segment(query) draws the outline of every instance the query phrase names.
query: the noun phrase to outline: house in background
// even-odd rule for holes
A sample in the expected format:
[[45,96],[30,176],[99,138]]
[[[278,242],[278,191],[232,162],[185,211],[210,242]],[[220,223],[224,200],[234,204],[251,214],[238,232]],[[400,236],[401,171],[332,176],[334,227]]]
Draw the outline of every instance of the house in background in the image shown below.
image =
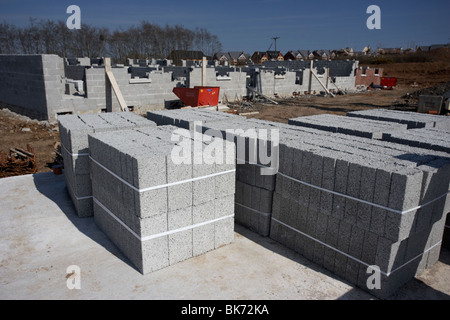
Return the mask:
[[362,85],[368,87],[372,85],[380,86],[381,82],[381,78],[383,77],[383,73],[384,69],[382,68],[358,67],[355,71],[355,84],[356,86],[360,86]]
[[169,55],[167,58],[168,60],[172,60],[175,65],[177,66],[181,66],[182,64],[182,60],[188,61],[201,62],[204,56],[203,52],[201,51],[180,50],[173,50]]
[[377,53],[381,55],[392,55],[401,54],[403,50],[401,49],[403,48],[379,48],[378,50],[377,48]]
[[308,51],[310,50],[291,50],[284,55],[284,60],[305,60],[312,59],[313,57],[313,55]]
[[227,63],[230,65],[247,65],[250,59],[250,55],[246,53],[243,51],[233,51],[229,52],[219,52],[214,55],[213,60],[219,61],[220,64],[223,65]]
[[256,53],[255,51],[251,57],[251,61],[255,64],[261,64],[264,62],[269,60],[266,52],[264,52],[256,51]]
[[315,59],[319,59],[326,60],[334,58],[336,55],[335,53],[329,50],[314,50],[313,53]]
[[269,60],[284,61],[284,57],[281,51],[268,51],[266,52],[268,59]]
[[416,48],[416,52],[429,52],[430,50],[430,46],[419,46]]
[[354,50],[353,48],[347,47],[348,48],[344,48],[336,50],[332,50],[332,53],[334,53],[334,57],[352,57],[355,55]]
[[233,65],[246,65],[248,62],[250,58],[250,55],[245,53],[244,51],[239,52],[237,51],[231,51],[233,52],[228,52],[228,55],[230,60],[230,64]]
[[284,61],[284,57],[281,51],[267,51],[263,52],[257,51],[252,55],[251,60],[254,64],[261,64],[266,61]]
[[224,65],[225,63],[229,63],[229,57],[227,53],[223,52],[218,52],[214,54],[213,59],[213,60],[218,61],[220,65]]

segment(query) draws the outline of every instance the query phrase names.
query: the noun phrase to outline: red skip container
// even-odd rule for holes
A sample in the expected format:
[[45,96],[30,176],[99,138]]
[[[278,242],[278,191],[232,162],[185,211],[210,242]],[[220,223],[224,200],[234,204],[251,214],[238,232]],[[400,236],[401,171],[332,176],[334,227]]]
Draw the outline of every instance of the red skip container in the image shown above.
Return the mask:
[[389,89],[391,89],[397,85],[397,78],[393,77],[382,77],[380,81],[380,83],[381,87]]
[[184,104],[186,106],[196,107],[201,106],[217,106],[218,104],[220,87],[195,86],[194,88],[185,88],[177,87],[173,88],[173,93],[177,95],[181,100]]

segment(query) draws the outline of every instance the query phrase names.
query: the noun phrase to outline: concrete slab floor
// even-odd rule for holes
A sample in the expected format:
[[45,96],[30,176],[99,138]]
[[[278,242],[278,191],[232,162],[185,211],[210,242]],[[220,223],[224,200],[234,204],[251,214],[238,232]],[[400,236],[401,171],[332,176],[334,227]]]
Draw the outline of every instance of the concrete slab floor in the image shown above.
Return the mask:
[[[31,175],[0,179],[0,299],[52,300],[69,299],[116,299],[213,300],[324,300],[343,299],[352,300],[375,299],[372,295],[352,286],[294,252],[269,238],[262,237],[238,225],[235,226],[235,241],[229,245],[144,276],[135,269],[108,238],[98,229],[92,218],[78,218],[66,190],[64,176],[49,172]],[[448,250],[442,249],[440,261],[436,265],[408,283],[392,299],[450,299],[450,255]],[[72,265],[78,266],[80,271],[80,289],[69,289],[67,284],[74,284],[66,269]]]

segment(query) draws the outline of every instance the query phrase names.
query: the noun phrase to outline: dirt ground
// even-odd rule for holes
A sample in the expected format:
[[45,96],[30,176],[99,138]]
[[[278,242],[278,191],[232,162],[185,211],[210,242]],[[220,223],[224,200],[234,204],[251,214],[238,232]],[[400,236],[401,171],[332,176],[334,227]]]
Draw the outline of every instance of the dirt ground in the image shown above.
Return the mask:
[[400,86],[393,90],[385,90],[367,91],[342,95],[330,96],[302,96],[290,99],[279,100],[279,106],[272,103],[259,103],[254,105],[254,111],[260,112],[256,114],[249,114],[247,118],[255,118],[272,121],[287,123],[288,119],[297,117],[328,113],[329,114],[345,115],[347,112],[354,111],[378,108],[384,108],[414,111],[416,107],[416,101],[402,98],[405,94],[413,91],[409,86]]
[[[417,63],[394,63],[383,65],[377,65],[378,68],[384,68],[384,75],[398,78],[398,86],[392,90],[375,90],[334,96],[302,96],[289,99],[277,99],[278,105],[268,102],[260,102],[252,103],[251,107],[242,112],[257,112],[246,117],[287,123],[288,119],[303,116],[326,113],[344,115],[350,111],[378,108],[389,108],[401,110],[414,111],[417,105],[417,99],[405,98],[407,94],[411,94],[420,89],[431,87],[443,82],[450,82],[450,62],[447,51],[440,61]],[[34,148],[36,154],[37,172],[51,171],[53,166],[60,160],[56,153],[59,145],[59,135],[57,125],[30,119],[12,112],[0,105],[0,152],[8,153],[10,148],[19,147],[25,149],[28,143]]]
[[34,149],[36,158],[37,172],[44,172],[52,170],[52,166],[56,164],[57,156],[56,152],[59,145],[59,134],[56,123],[52,125],[44,121],[37,121],[21,115],[16,114],[5,108],[0,109],[0,152],[8,154],[10,148],[21,148],[27,150],[27,143]]

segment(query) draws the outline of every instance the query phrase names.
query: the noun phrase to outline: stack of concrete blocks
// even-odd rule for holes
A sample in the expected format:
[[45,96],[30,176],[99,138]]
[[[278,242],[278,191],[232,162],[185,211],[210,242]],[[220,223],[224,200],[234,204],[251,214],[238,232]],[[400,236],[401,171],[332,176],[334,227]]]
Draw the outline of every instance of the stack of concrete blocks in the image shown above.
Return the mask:
[[322,114],[320,115],[316,115],[303,117],[299,117],[294,119],[289,119],[288,124],[318,129],[338,133],[354,135],[374,139],[382,139],[388,133],[402,131],[407,131],[407,125],[398,123],[388,123],[384,121],[380,121],[376,120],[350,117],[340,116],[328,114]]
[[[347,116],[370,119],[376,119],[392,123],[394,122],[407,124],[409,130],[392,133],[385,135],[383,139],[392,142],[430,150],[440,151],[450,153],[450,138],[449,134],[450,130],[450,118],[445,116],[440,115],[424,114],[412,112],[408,112],[389,110],[375,109],[366,111],[352,112],[348,113]],[[444,244],[449,248],[450,230],[447,226],[444,233]]]
[[89,217],[93,215],[92,192],[89,163],[89,154],[88,135],[92,133],[106,131],[108,132],[133,128],[150,127],[156,127],[156,124],[142,117],[130,112],[122,112],[118,113],[85,114],[75,115],[63,115],[58,117],[58,121],[62,153],[64,161],[64,170],[68,191],[74,204],[78,217]]
[[275,180],[276,166],[278,161],[276,149],[276,146],[271,144],[271,127],[264,121],[254,120],[242,118],[234,118],[229,121],[223,121],[209,122],[203,126],[203,133],[212,135],[217,134],[224,136],[228,141],[232,141],[236,146],[236,171],[236,185],[235,216],[236,222],[246,227],[263,236],[268,236],[270,232],[273,193],[275,188]]
[[[279,132],[279,169],[276,175],[271,214],[270,237],[294,250],[346,280],[381,298],[388,297],[402,285],[438,260],[445,222],[445,218],[450,206],[448,191],[450,182],[450,159],[446,153],[356,136],[251,119],[244,121],[236,121],[225,123],[212,123],[207,126],[215,130],[259,128],[277,128]],[[380,269],[380,289],[367,287],[367,282],[376,269],[367,269],[374,265]],[[257,202],[252,193],[248,193],[249,203]],[[236,199],[245,192],[236,190]]]
[[450,153],[450,130],[444,130],[432,128],[423,128],[421,129],[412,129],[405,131],[395,132],[385,135],[384,140],[393,142],[422,148],[432,150],[441,151],[445,152]]
[[[273,202],[270,237],[282,243],[339,276],[381,298],[388,297],[402,285],[438,260],[446,215],[450,206],[450,198],[448,194],[450,180],[450,161],[449,154],[376,140],[300,127],[296,130],[286,129],[280,123],[280,162]],[[367,268],[374,265],[381,271],[381,288],[371,289],[367,285],[367,281],[374,272]]]
[[[236,179],[235,218],[236,222],[249,228],[261,235],[268,236],[270,229],[270,219],[272,207],[272,196],[275,185],[275,174],[266,175],[261,173],[262,163],[257,159],[250,161],[248,150],[247,152],[241,152],[236,151]],[[181,109],[179,110],[174,110],[152,111],[147,113],[147,118],[153,121],[159,125],[174,125],[183,128],[213,135],[218,134],[237,145],[237,134],[227,134],[227,129],[245,130],[250,129],[263,128],[267,127],[263,122],[259,123],[253,123],[243,117],[216,111],[201,109]],[[243,141],[239,141],[246,149],[249,145],[249,138],[245,136],[245,132],[242,132]],[[195,122],[202,125],[195,128]]]
[[[220,76],[214,67],[206,67],[206,73],[205,86],[220,87],[219,98],[220,101],[228,100],[229,101],[234,101],[243,97],[247,96],[247,73],[243,72],[241,68],[236,68],[232,71],[228,71],[226,76]],[[202,68],[194,67],[189,74],[188,84],[186,85],[190,88],[194,88],[196,86],[202,86]]]
[[346,116],[353,117],[363,118],[396,123],[407,124],[408,129],[425,128],[434,128],[446,130],[450,130],[449,120],[444,116],[435,115],[427,114],[422,114],[414,112],[410,112],[394,110],[378,109],[371,109],[368,110],[348,112]]
[[209,110],[202,108],[194,108],[190,109],[183,109],[161,110],[147,112],[147,119],[148,119],[154,122],[158,125],[170,125],[190,130],[194,130],[194,125],[204,125],[212,122],[223,121],[227,121],[235,119],[242,119],[242,117],[234,114]]
[[[202,143],[194,142],[190,131],[170,126],[160,126],[155,128],[146,128],[117,132],[102,132],[89,135],[94,206],[94,219],[96,223],[141,273],[146,274],[218,248],[232,242],[234,237],[234,207],[235,153],[234,146],[220,139]],[[226,151],[221,155],[213,151],[217,143]],[[195,158],[200,155],[209,159],[203,162],[196,162]],[[220,157],[220,161],[212,162],[216,157]],[[172,139],[174,135],[179,135],[179,139]],[[180,160],[176,155],[184,154]]]

